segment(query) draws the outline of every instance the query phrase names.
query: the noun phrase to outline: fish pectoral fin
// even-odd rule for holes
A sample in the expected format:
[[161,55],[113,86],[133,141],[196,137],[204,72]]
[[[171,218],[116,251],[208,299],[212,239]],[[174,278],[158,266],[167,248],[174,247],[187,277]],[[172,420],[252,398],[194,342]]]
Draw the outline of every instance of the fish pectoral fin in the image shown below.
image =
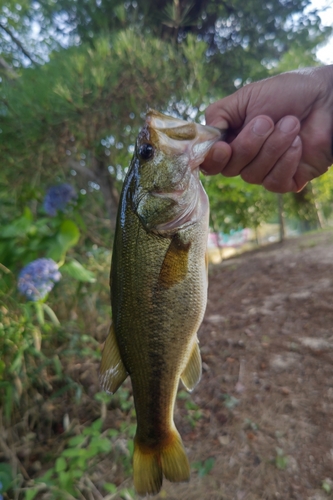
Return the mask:
[[200,351],[198,341],[196,341],[193,346],[192,351],[186,366],[180,377],[186,389],[191,392],[199,382],[201,378],[202,369],[202,365]]
[[177,234],[172,237],[172,238],[161,268],[158,283],[164,288],[169,288],[181,282],[186,278],[188,271],[188,255],[191,243],[183,243]]
[[102,389],[111,394],[115,393],[119,387],[124,381],[128,375],[120,355],[119,349],[113,325],[111,324],[109,333],[107,337],[103,351],[99,374],[99,378]]

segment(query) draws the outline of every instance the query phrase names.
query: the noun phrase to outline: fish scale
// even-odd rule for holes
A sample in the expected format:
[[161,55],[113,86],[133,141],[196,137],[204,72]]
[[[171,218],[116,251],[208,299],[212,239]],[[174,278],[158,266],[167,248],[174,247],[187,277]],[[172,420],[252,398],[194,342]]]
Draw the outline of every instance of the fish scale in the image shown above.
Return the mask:
[[151,111],[147,115],[146,122],[137,139],[136,148],[122,191],[118,213],[111,268],[111,301],[113,322],[103,352],[100,373],[101,386],[109,392],[115,392],[128,375],[131,379],[137,419],[137,429],[134,441],[133,474],[135,488],[140,495],[157,493],[161,488],[163,477],[175,482],[190,480],[190,466],[179,434],[173,422],[174,405],[180,378],[188,390],[192,390],[201,378],[201,362],[197,337],[197,332],[203,318],[207,297],[206,247],[207,243],[209,208],[208,199],[200,182],[198,168],[210,148],[220,137],[220,132],[215,128],[192,124]]

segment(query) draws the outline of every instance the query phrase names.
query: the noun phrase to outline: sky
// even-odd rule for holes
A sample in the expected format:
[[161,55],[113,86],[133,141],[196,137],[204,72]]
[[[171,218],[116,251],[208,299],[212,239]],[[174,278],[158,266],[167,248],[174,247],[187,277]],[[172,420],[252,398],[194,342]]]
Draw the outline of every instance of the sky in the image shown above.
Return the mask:
[[[328,8],[324,12],[320,13],[321,20],[323,25],[328,26],[333,26],[333,4],[331,0],[312,0],[312,7],[322,10],[326,7]],[[319,60],[326,64],[333,64],[333,35],[329,40],[327,44],[317,50],[317,56]]]

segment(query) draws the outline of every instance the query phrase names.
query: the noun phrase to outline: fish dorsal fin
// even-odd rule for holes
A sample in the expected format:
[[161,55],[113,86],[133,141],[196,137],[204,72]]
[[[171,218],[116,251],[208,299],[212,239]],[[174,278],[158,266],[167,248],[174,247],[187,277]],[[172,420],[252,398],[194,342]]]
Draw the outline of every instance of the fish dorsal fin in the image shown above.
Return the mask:
[[109,333],[106,340],[102,355],[102,358],[100,368],[99,378],[102,389],[111,394],[115,393],[119,387],[124,381],[127,378],[128,374],[121,358],[117,341],[114,330],[113,324],[111,324]]
[[202,365],[200,351],[198,341],[196,341],[193,346],[192,351],[186,366],[184,370],[181,375],[181,379],[186,389],[190,392],[192,391],[201,379]]

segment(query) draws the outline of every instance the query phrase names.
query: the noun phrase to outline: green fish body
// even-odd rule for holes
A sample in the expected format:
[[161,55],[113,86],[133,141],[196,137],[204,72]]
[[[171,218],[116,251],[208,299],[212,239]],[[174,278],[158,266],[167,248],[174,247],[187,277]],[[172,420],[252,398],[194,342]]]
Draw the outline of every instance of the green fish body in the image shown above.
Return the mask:
[[206,253],[209,211],[208,199],[199,179],[199,167],[212,144],[221,137],[217,129],[183,121],[151,111],[147,115],[146,124],[139,134],[133,159],[124,183],[118,213],[111,268],[111,299],[113,322],[104,348],[100,372],[101,386],[113,394],[129,374],[131,379],[137,418],[137,430],[134,442],[133,471],[135,489],[141,495],[157,493],[161,488],[163,476],[174,482],[189,480],[190,466],[179,434],[173,422],[174,405],[180,378],[190,392],[201,378],[201,359],[198,345],[197,332],[203,318],[207,297],[207,266]]

